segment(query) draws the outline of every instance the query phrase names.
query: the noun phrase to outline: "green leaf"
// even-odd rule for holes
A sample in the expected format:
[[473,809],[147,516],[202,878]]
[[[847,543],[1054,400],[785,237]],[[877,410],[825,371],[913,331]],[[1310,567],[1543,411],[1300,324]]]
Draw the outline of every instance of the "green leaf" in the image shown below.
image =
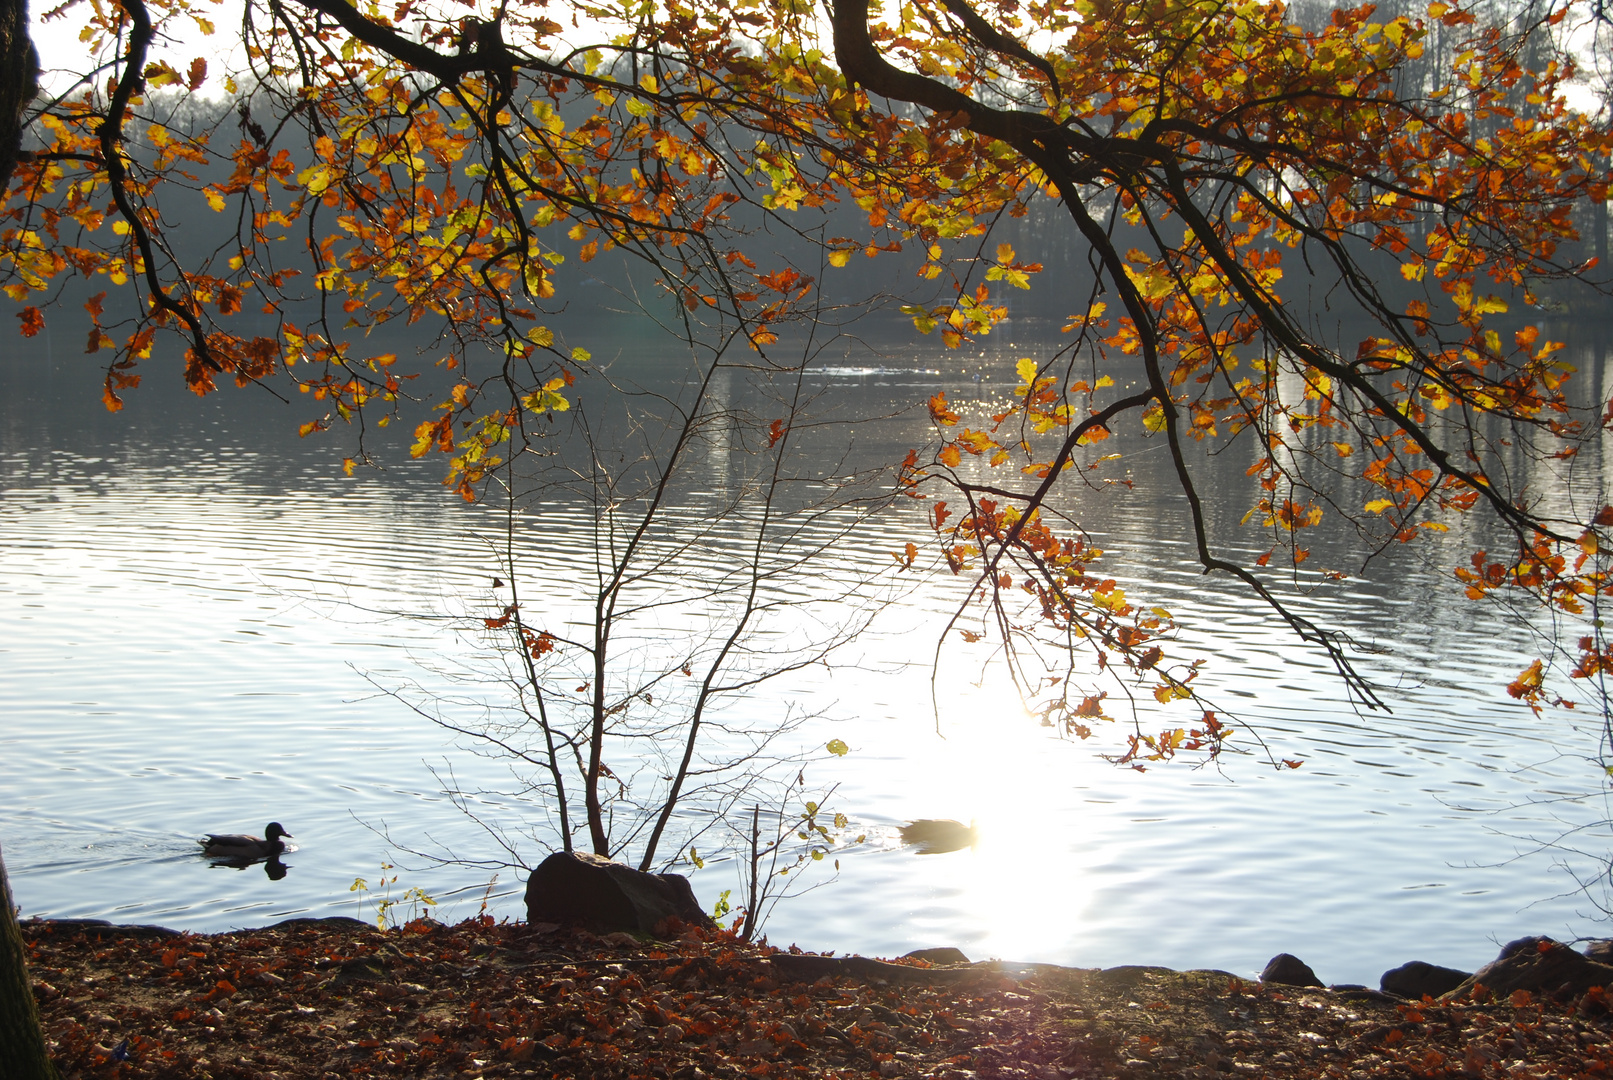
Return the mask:
[[825,745],[828,752],[837,756],[844,756],[849,753],[849,748],[847,744],[840,739],[836,738],[831,740]]

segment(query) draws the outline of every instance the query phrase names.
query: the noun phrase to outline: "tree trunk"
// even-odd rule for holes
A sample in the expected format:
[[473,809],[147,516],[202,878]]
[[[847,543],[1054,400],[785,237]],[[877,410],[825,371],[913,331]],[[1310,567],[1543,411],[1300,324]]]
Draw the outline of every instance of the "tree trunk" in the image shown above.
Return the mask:
[[[26,969],[26,955],[3,861],[0,853],[0,1076],[16,1080],[59,1080],[60,1075],[47,1054],[37,1006]],[[37,93],[38,58],[28,33],[26,0],[0,0],[0,192],[5,191],[18,160],[25,112]]]
[[[37,1006],[26,970],[26,955],[3,861],[0,853],[0,1076],[22,1080],[56,1080],[59,1076],[47,1054]],[[25,112],[37,92],[37,56],[28,34],[28,18],[25,0],[0,0],[0,192],[6,187],[17,162]]]
[[26,0],[0,0],[0,194],[7,188],[20,154],[24,115],[37,93],[38,58],[28,32],[28,16]]
[[46,1048],[37,1007],[26,968],[26,955],[3,861],[3,853],[0,853],[0,1075],[10,1080],[59,1080],[60,1075],[50,1060]]

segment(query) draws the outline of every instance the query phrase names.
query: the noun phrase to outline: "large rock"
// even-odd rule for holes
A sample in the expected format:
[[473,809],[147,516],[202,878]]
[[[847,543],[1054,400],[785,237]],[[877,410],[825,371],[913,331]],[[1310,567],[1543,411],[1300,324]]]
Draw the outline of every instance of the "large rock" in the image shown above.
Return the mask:
[[648,874],[596,855],[556,853],[545,859],[530,875],[525,895],[529,923],[548,922],[581,926],[599,933],[625,931],[646,934],[667,934],[670,920],[711,929],[716,924],[701,908],[686,877],[675,874]]
[[1590,941],[1583,950],[1585,955],[1592,960],[1600,963],[1613,964],[1613,939],[1599,939]]
[[1292,954],[1282,953],[1272,958],[1262,972],[1260,978],[1261,982],[1308,987],[1320,987],[1324,985],[1309,966]]
[[903,958],[919,959],[934,965],[942,966],[946,965],[969,964],[970,960],[963,952],[955,947],[942,947],[924,948],[913,950],[903,955]]
[[1412,961],[1382,974],[1379,987],[1383,993],[1391,994],[1417,1001],[1425,996],[1438,997],[1453,990],[1470,977],[1471,973],[1419,961]]
[[1565,945],[1547,937],[1529,937],[1510,942],[1502,950],[1498,959],[1482,967],[1446,996],[1457,996],[1470,992],[1475,985],[1481,985],[1502,999],[1517,990],[1526,990],[1532,994],[1564,1000],[1577,996],[1594,986],[1613,988],[1613,965],[1595,962]]

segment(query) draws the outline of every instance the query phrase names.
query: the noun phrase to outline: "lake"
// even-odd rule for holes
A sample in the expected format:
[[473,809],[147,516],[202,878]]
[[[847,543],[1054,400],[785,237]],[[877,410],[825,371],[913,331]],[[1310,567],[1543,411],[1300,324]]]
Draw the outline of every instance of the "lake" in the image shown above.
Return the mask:
[[[926,533],[916,507],[839,545],[847,580],[878,570],[893,590],[855,650],[770,684],[730,707],[737,724],[800,716],[799,748],[843,739],[846,757],[817,753],[807,773],[866,840],[840,851],[837,878],[814,866],[764,926],[772,943],[886,955],[951,944],[972,956],[1092,966],[1142,962],[1255,974],[1275,952],[1296,953],[1329,982],[1375,982],[1383,970],[1414,958],[1473,969],[1518,935],[1605,936],[1606,924],[1573,875],[1594,879],[1610,846],[1595,754],[1599,718],[1551,711],[1537,718],[1503,690],[1530,655],[1529,631],[1495,609],[1463,601],[1449,571],[1482,536],[1468,526],[1307,598],[1308,610],[1374,647],[1362,660],[1394,712],[1357,715],[1329,665],[1229,582],[1198,574],[1155,447],[1127,445],[1132,489],[1078,507],[1128,597],[1169,606],[1183,626],[1177,651],[1205,656],[1208,695],[1300,769],[1273,770],[1255,753],[1200,771],[1178,763],[1134,773],[1100,758],[1120,745],[1112,728],[1090,743],[1061,740],[1024,714],[985,652],[935,642],[959,592],[944,572],[889,576],[892,552]],[[431,863],[408,850],[497,862],[503,853],[444,791],[457,785],[478,817],[509,830],[528,865],[554,840],[545,808],[510,796],[509,770],[382,691],[474,712],[494,689],[465,682],[490,656],[473,617],[495,613],[503,514],[463,504],[440,485],[439,463],[408,461],[405,431],[374,432],[373,451],[387,469],[342,476],[343,437],[296,439],[301,413],[255,391],[191,398],[155,367],[119,415],[100,409],[98,372],[71,346],[45,338],[10,343],[0,371],[0,842],[24,916],[95,917],[212,932],[307,914],[376,917],[378,901],[423,889],[442,918],[522,916],[519,873]],[[946,352],[929,339],[824,357],[816,388],[882,419],[857,429],[857,454],[885,464],[930,438],[922,401],[941,389],[955,402],[991,401],[1012,391],[1014,357],[1036,350],[1036,329],[993,333],[986,351]],[[593,539],[564,504],[538,508],[515,542],[543,602],[588,567]],[[208,866],[193,842],[204,831],[258,831],[275,818],[296,837],[286,877]],[[1249,559],[1266,545],[1238,523],[1247,508],[1243,458],[1211,465],[1216,539]],[[896,834],[908,819],[977,821],[977,847],[918,856]],[[666,366],[652,346],[594,350],[619,377],[654,382]],[[718,850],[690,879],[704,904],[739,886],[734,863]],[[1604,386],[1606,356],[1575,344],[1583,378]],[[1583,454],[1579,466],[1595,485],[1605,466]],[[828,579],[783,585],[809,598]]]

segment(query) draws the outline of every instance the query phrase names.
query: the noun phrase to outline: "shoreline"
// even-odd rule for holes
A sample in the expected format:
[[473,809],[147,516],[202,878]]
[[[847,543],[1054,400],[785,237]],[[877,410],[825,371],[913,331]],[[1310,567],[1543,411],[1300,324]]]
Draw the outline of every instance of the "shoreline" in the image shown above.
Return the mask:
[[370,1075],[435,1077],[570,1076],[580,1077],[903,1076],[935,1078],[1211,1077],[1236,1074],[1342,1078],[1363,1075],[1613,1076],[1613,1014],[1580,1001],[1407,1002],[1371,989],[1309,988],[1247,981],[1225,973],[1130,965],[1096,970],[989,961],[957,966],[818,955],[747,945],[722,932],[692,930],[670,942],[482,918],[449,926],[425,920],[386,930],[342,916],[211,935],[79,921],[22,923],[30,971],[53,1053],[65,1076],[287,1078]]

